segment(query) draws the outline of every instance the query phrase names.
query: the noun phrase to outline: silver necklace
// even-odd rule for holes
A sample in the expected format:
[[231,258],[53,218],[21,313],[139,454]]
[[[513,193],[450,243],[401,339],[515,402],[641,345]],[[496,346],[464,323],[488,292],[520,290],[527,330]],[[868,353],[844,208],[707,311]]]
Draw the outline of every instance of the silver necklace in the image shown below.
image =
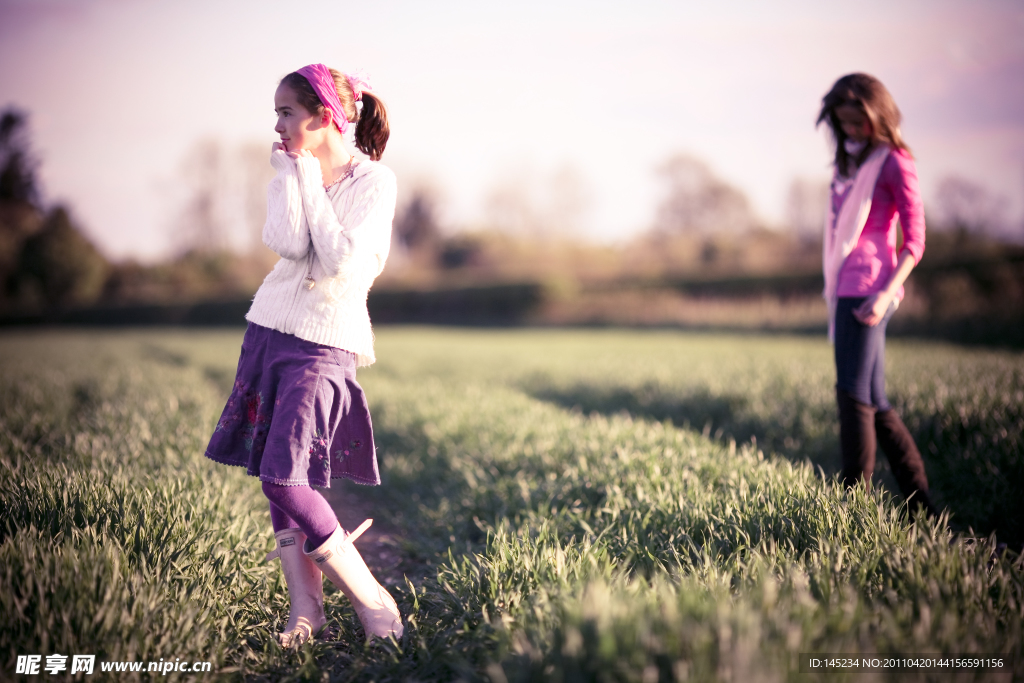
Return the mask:
[[316,286],[316,282],[312,275],[312,270],[314,251],[312,244],[311,245],[308,254],[307,262],[308,266],[307,274],[304,280],[304,283],[307,290],[311,290]]
[[353,155],[348,163],[346,169],[342,175],[324,188],[328,190],[345,180],[352,177],[354,170],[357,165],[355,157]]
[[[315,250],[311,244],[307,260],[307,274],[304,280],[304,284],[307,290],[311,290],[316,287],[316,282],[312,275],[313,262]],[[341,182],[352,177],[355,168],[357,163],[354,157],[350,157],[347,169],[340,177],[328,185],[324,188],[326,192]]]

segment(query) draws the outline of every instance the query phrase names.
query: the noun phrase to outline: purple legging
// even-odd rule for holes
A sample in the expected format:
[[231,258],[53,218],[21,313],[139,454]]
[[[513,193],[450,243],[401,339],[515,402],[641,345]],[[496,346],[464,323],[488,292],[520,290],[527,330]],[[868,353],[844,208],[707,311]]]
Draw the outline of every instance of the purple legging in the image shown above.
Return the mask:
[[290,528],[300,528],[307,537],[311,548],[316,548],[323,544],[338,526],[338,520],[330,506],[321,494],[307,485],[293,486],[285,486],[262,482],[262,488],[270,503],[271,520],[275,532]]

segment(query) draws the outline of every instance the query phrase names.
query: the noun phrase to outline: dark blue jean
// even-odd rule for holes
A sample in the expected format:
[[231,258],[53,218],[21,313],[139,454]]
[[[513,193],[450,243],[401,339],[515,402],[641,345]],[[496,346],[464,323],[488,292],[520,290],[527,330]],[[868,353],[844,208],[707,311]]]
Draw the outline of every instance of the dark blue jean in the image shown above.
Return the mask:
[[892,409],[885,394],[884,360],[886,327],[896,308],[895,302],[891,304],[884,317],[876,326],[870,327],[861,323],[852,312],[865,301],[866,297],[842,297],[838,299],[835,323],[835,360],[837,372],[837,388],[853,397],[857,402],[867,405],[873,405],[878,411],[883,412]]

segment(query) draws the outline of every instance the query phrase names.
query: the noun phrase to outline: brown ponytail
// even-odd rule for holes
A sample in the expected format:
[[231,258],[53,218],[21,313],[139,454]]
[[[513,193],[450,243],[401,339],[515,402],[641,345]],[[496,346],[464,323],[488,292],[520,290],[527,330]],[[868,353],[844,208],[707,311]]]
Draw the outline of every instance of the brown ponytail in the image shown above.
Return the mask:
[[[371,92],[363,92],[361,100],[363,104],[362,113],[358,113],[354,93],[347,77],[342,73],[334,69],[329,69],[335,83],[336,90],[347,120],[351,122],[358,120],[355,132],[355,143],[358,149],[375,161],[381,158],[389,137],[389,122],[386,108],[382,100]],[[293,72],[282,78],[282,83],[287,85],[295,91],[299,103],[312,114],[318,116],[323,113],[324,105],[307,79],[297,72]]]
[[390,134],[388,114],[383,101],[376,95],[368,91],[363,91],[361,100],[363,104],[355,132],[355,140],[356,146],[373,160],[379,160],[383,153]]

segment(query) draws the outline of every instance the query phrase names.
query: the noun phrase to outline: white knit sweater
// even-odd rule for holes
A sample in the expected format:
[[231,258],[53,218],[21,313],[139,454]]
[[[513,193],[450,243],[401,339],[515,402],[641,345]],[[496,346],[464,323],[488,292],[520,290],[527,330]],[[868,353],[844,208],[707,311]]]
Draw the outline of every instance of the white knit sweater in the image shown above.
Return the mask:
[[[375,362],[372,332],[366,302],[369,289],[383,268],[389,252],[397,189],[394,174],[385,166],[366,159],[355,166],[352,176],[324,191],[320,163],[315,157],[293,159],[280,149],[271,154],[271,162],[278,172],[269,186],[267,219],[262,242],[282,257],[258,290],[246,318],[251,322],[310,341],[354,352],[360,367]],[[307,289],[305,279],[311,266],[315,287]]]

